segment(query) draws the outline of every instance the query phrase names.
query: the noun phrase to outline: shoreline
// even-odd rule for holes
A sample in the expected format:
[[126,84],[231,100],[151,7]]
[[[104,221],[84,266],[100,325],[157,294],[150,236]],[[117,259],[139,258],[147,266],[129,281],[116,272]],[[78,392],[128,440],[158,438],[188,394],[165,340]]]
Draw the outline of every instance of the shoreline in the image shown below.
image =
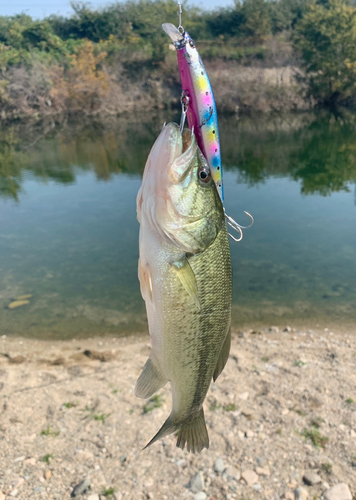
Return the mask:
[[[192,498],[202,490],[209,500],[249,498],[253,500],[279,498],[293,499],[295,490],[302,487],[310,497],[319,499],[324,492],[340,483],[346,483],[352,493],[356,494],[356,336],[351,329],[283,331],[269,326],[264,329],[233,330],[231,355],[223,373],[209,391],[204,406],[211,448],[194,456],[176,448],[174,436],[168,436],[143,452],[143,447],[160,427],[170,411],[170,390],[167,385],[151,403],[136,398],[133,393],[135,382],[150,351],[148,335],[121,337],[100,337],[65,341],[35,340],[17,337],[0,337],[0,397],[1,401],[0,452],[0,499],[68,499],[75,485],[87,478],[92,488],[78,498],[89,499],[110,498],[110,491],[114,500]],[[190,479],[200,472],[205,482],[195,491]],[[313,472],[319,478],[315,484],[307,485],[304,476]],[[224,465],[216,471],[218,458]]]
[[[18,83],[12,96],[10,84],[9,98],[0,108],[0,124],[6,125],[26,120],[37,122],[45,120],[88,119],[108,120],[113,117],[120,118],[133,114],[151,112],[157,113],[163,110],[180,109],[179,97],[181,92],[181,87],[175,57],[159,69],[153,68],[142,75],[110,75],[110,88],[106,94],[98,99],[94,106],[84,100],[82,96],[78,96],[78,101],[62,101],[54,97],[50,88],[44,94],[42,89],[33,88],[32,92],[36,97],[35,104],[29,99],[24,99],[28,92],[26,82]],[[316,103],[305,94],[305,90],[298,81],[301,71],[299,67],[291,64],[282,66],[264,66],[256,65],[245,66],[233,61],[216,60],[211,61],[207,60],[205,65],[209,75],[219,113],[246,116],[253,114],[266,114],[286,112],[302,112],[315,110]],[[18,90],[23,86],[22,93]]]

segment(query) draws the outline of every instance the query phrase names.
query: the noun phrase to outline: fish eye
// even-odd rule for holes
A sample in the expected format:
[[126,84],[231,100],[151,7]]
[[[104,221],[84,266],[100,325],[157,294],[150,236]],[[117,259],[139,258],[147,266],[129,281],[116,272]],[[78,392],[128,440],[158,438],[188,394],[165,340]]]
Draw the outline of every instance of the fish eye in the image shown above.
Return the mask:
[[209,169],[205,166],[204,166],[200,168],[198,174],[199,178],[202,183],[206,184],[210,181],[211,177],[211,174]]

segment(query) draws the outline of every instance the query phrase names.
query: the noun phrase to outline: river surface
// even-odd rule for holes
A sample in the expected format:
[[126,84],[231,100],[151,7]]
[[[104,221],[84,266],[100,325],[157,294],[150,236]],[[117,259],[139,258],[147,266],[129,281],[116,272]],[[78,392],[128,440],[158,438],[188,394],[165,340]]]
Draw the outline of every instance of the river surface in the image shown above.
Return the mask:
[[[109,334],[118,335],[147,329],[145,310],[140,294],[137,272],[139,226],[136,219],[135,201],[147,155],[164,121],[171,117],[168,111],[163,117],[142,116],[134,122],[126,120],[105,124],[46,125],[32,129],[13,126],[2,129],[0,137],[0,334],[50,338],[65,338]],[[256,221],[239,243],[231,242],[233,270],[233,326],[265,324],[326,326],[338,323],[356,324],[356,218],[355,195],[356,171],[356,118],[352,115],[336,117],[326,113],[318,115],[307,114],[273,118],[239,119],[229,117],[220,119],[226,212],[242,224],[249,222],[243,210],[252,213]],[[29,303],[14,309],[7,308],[14,298],[31,294]]]

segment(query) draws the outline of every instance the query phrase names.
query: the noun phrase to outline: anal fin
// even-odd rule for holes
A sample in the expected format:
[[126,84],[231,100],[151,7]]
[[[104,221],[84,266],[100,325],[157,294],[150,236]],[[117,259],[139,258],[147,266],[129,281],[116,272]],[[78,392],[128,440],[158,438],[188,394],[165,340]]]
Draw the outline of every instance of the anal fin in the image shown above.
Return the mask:
[[142,398],[148,398],[150,397],[167,383],[167,379],[162,372],[151,356],[150,356],[146,362],[140,375],[136,383],[135,390],[135,396]]
[[215,383],[216,380],[223,370],[225,366],[229,356],[231,344],[231,330],[229,330],[223,345],[221,349],[217,363],[213,374],[213,379]]

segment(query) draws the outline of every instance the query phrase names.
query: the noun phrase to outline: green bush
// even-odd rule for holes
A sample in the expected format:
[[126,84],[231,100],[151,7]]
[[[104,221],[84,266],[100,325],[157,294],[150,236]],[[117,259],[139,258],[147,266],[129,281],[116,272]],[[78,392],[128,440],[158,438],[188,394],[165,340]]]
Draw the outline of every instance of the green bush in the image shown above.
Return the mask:
[[294,39],[296,49],[300,52],[302,59],[302,64],[306,72],[305,81],[308,87],[309,94],[322,103],[334,104],[338,101],[344,100],[355,94],[356,86],[356,9],[344,0],[329,0],[321,4],[314,1],[309,5],[303,18],[298,22]]

